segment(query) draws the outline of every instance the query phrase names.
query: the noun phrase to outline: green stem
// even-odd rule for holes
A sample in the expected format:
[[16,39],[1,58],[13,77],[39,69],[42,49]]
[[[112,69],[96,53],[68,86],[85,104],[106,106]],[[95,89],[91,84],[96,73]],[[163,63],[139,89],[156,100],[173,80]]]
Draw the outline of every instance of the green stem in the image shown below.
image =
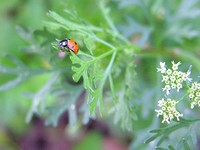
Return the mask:
[[[114,48],[109,51],[102,54],[103,55],[98,56],[90,61],[92,62],[90,63],[93,63],[103,58],[108,56],[113,53],[116,53],[118,51],[124,50],[124,49],[128,48],[129,49],[133,48],[136,49],[137,47],[132,46],[128,46],[126,47],[122,47]],[[115,55],[116,55],[117,54],[115,54]]]
[[104,79],[104,84],[108,76],[112,66],[114,62],[114,60],[116,56],[117,52],[114,52],[108,66],[106,69]]
[[88,57],[94,59],[92,58],[96,58],[93,56],[88,54],[83,52],[84,51],[81,51],[77,54]]
[[100,8],[102,12],[103,16],[108,24],[115,34],[119,34],[118,30],[116,28],[111,20],[111,19],[108,14],[109,14],[109,9],[106,9],[105,6],[104,1],[100,1]]
[[113,49],[114,48],[116,48],[114,46],[107,42],[101,39],[96,36],[94,37],[96,40],[96,41],[101,43]]
[[188,94],[188,93],[184,94],[178,101],[179,102],[183,100]]
[[116,101],[117,97],[116,97],[114,85],[113,80],[111,74],[109,74],[109,79],[110,87],[114,101]]
[[105,5],[105,3],[104,5],[102,0],[100,3],[100,7],[103,15],[107,23],[111,29],[112,31],[110,33],[113,37],[113,34],[121,40],[127,44],[132,44],[126,39],[128,38],[126,38],[122,35],[120,34],[118,30],[115,26],[111,18],[110,16],[109,18],[109,9],[107,8],[106,10]]

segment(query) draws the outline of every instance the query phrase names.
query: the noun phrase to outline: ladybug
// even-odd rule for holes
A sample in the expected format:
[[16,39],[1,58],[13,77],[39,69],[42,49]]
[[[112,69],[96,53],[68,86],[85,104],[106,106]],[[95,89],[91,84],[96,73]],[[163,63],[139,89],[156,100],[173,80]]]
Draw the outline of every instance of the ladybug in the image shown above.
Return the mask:
[[79,49],[78,45],[74,40],[70,39],[63,39],[65,40],[61,40],[58,44],[58,45],[61,49],[62,50],[70,50],[74,52],[76,54],[77,54]]

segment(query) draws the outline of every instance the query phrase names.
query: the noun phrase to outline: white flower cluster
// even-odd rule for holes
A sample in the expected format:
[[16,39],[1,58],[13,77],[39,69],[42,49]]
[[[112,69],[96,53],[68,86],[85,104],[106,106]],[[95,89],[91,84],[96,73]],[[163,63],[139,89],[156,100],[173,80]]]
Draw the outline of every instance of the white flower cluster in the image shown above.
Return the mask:
[[[157,72],[160,72],[162,75],[162,81],[165,85],[164,88],[161,89],[166,92],[166,96],[170,94],[170,90],[175,89],[178,93],[181,88],[182,88],[184,83],[187,81],[191,82],[192,80],[190,77],[190,70],[189,70],[186,72],[178,71],[178,68],[181,63],[180,62],[176,63],[173,60],[172,63],[172,67],[171,69],[166,67],[165,62],[160,62],[160,68],[157,68]],[[158,101],[158,106],[161,108],[157,110],[154,110],[157,112],[157,116],[162,116],[163,118],[162,123],[166,122],[169,124],[175,117],[179,122],[179,117],[181,117],[184,115],[177,111],[177,104],[181,101],[175,101],[174,99],[166,98],[166,101],[163,97],[162,99]],[[200,89],[199,89],[196,87],[192,90],[190,92],[190,97],[193,98],[194,98],[194,95],[199,94],[199,96],[197,100],[196,101],[194,100],[194,104],[190,107],[194,107],[198,102],[199,107],[200,106]],[[199,90],[197,93],[196,89],[198,89]],[[200,88],[199,84],[198,87]]]
[[193,82],[191,87],[190,87],[188,91],[190,100],[192,101],[191,104],[191,109],[193,109],[197,104],[199,108],[200,106],[200,83],[194,82]]
[[172,69],[166,68],[165,62],[160,62],[160,68],[157,68],[157,72],[160,72],[162,75],[162,82],[166,83],[165,84],[165,87],[161,89],[163,89],[163,91],[166,91],[166,94],[169,95],[171,89],[176,89],[178,93],[179,91],[183,86],[183,82],[187,81],[191,81],[192,79],[189,77],[191,72],[189,71],[188,70],[185,74],[185,72],[177,71],[178,69],[178,67],[181,63],[180,62],[176,63],[175,64],[173,60],[172,63]]
[[159,116],[163,116],[163,118],[162,123],[167,122],[169,124],[172,119],[176,117],[176,118],[179,122],[179,117],[181,117],[184,115],[182,114],[176,110],[176,105],[178,102],[174,100],[170,99],[166,99],[166,100],[162,98],[162,99],[158,101],[158,106],[162,108],[158,110],[154,110],[157,112],[157,117]]

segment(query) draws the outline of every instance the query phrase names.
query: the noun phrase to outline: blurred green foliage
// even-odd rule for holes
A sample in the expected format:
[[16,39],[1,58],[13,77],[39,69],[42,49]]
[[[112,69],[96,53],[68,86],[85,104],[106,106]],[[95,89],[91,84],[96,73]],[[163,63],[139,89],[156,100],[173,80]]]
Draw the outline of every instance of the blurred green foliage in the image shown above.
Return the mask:
[[[183,62],[185,69],[190,65],[193,65],[192,74],[199,75],[200,65],[200,54],[199,50],[200,44],[200,22],[199,18],[200,14],[200,3],[196,0],[177,0],[173,1],[157,0],[141,0],[95,1],[87,0],[83,1],[77,0],[73,1],[67,0],[52,1],[38,0],[7,1],[3,0],[0,3],[0,57],[0,85],[0,94],[1,100],[0,110],[1,124],[5,125],[19,133],[28,127],[24,122],[25,118],[28,123],[34,114],[44,117],[47,125],[53,124],[55,127],[61,114],[67,110],[69,113],[69,123],[72,127],[77,124],[86,124],[91,117],[100,116],[112,124],[112,128],[122,128],[126,135],[128,130],[128,135],[133,141],[129,149],[152,149],[156,146],[161,149],[191,149],[195,148],[198,132],[194,134],[196,122],[188,123],[187,119],[182,122],[176,122],[168,127],[161,125],[154,111],[157,100],[162,96],[159,90],[161,86],[160,78],[156,72],[156,68],[161,60],[168,62],[172,60]],[[65,38],[70,38],[74,39],[79,43],[80,51],[78,55],[69,52],[66,57],[62,59],[58,57],[59,50],[56,45],[58,40]],[[144,140],[148,137],[147,130],[157,129],[150,132],[157,133],[145,142],[155,141],[154,143],[148,144],[144,144]],[[199,110],[192,112],[182,106],[185,111],[189,111],[188,118],[198,118]],[[98,136],[92,137],[88,139],[99,140]],[[158,143],[156,140],[158,136],[162,136]],[[86,93],[85,98],[82,93]],[[186,130],[188,126],[192,127]],[[184,139],[191,139],[187,141]]]
[[95,133],[89,133],[84,140],[85,141],[82,141],[79,145],[75,146],[74,150],[83,150],[85,149],[90,150],[94,149],[95,146],[95,149],[100,150],[104,149],[103,148],[102,142],[102,138],[99,134],[94,132]]

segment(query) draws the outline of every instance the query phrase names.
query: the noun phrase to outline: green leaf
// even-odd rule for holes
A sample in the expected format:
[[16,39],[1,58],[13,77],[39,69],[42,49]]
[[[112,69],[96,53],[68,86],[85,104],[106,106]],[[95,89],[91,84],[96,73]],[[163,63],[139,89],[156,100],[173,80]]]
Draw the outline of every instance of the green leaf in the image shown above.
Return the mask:
[[[175,130],[181,129],[181,128],[190,126],[191,124],[196,122],[200,120],[196,119],[198,120],[187,120],[182,118],[179,122],[176,122],[176,124],[162,128],[150,131],[150,133],[154,133],[154,135],[153,135],[147,139],[146,138],[145,143],[149,143],[153,141],[158,138],[159,138],[157,144],[157,145],[161,145],[164,141],[165,138],[169,137],[169,135],[175,132],[177,131]],[[187,147],[187,144],[186,145]]]
[[82,60],[77,56],[75,54],[71,53],[72,55],[71,54],[70,58],[72,62],[72,64],[78,64],[79,66],[80,67],[72,66],[72,71],[73,71],[75,72],[73,76],[73,80],[76,82],[78,82],[83,74],[86,75],[87,75],[87,70],[90,64],[91,63],[86,62]]
[[[89,28],[83,24],[79,22],[75,22],[74,20],[67,19],[61,16],[55,12],[53,11],[49,11],[48,16],[49,16],[55,20],[55,21],[59,23],[58,26],[60,26],[64,28],[65,30],[76,31],[85,36],[91,36],[91,30],[88,30]],[[54,28],[56,28],[56,24],[54,24]],[[75,20],[79,20],[78,18]],[[70,15],[71,17],[71,14],[67,14]]]
[[98,87],[98,88],[94,90],[91,94],[92,98],[93,99],[89,100],[90,108],[90,114],[95,114],[96,110],[97,105],[98,107],[98,101],[99,103],[100,112],[101,114],[102,102],[102,92],[103,88],[102,87]]
[[167,150],[169,149],[158,147],[154,148],[157,150]]
[[0,86],[0,91],[2,91],[10,89],[15,87],[19,84],[25,81],[29,76],[30,75],[23,73],[25,74],[21,74],[19,75],[14,79],[10,81],[9,81],[3,85]]
[[89,50],[90,54],[94,55],[93,54],[92,49],[94,49],[94,39],[91,37],[86,37],[84,38],[84,42],[85,44],[87,49]]
[[156,135],[153,135],[144,141],[144,143],[149,143],[153,141],[161,135],[158,134],[154,134]]
[[175,149],[172,145],[168,145],[169,150],[175,150]]
[[50,71],[50,70],[41,69],[37,68],[38,69],[33,69],[28,67],[21,61],[19,59],[12,55],[6,55],[7,58],[12,61],[12,63],[16,66],[12,68],[4,66],[0,66],[0,72],[4,74],[5,75],[16,75],[16,78],[5,83],[6,84],[0,85],[0,91],[8,90],[8,89],[16,87],[16,86],[25,81],[29,78],[30,78],[36,75],[46,73]]
[[67,30],[75,30],[79,28],[79,26],[77,24],[70,21],[61,16],[55,12],[53,11],[49,11],[48,15],[52,18],[59,23],[63,25],[63,27]]
[[[77,123],[77,118],[75,110],[76,111],[77,111],[76,107],[72,106],[76,103],[76,101],[83,91],[83,89],[81,86],[63,85],[63,86],[55,88],[51,93],[52,93],[52,96],[56,97],[57,101],[51,105],[46,107],[47,112],[48,114],[46,117],[45,123],[46,125],[50,125],[57,126],[58,121],[60,116],[65,112],[69,110],[70,111],[69,114],[69,122],[71,126],[72,126]],[[73,109],[74,108],[76,109]]]
[[87,102],[89,103],[90,107],[90,114],[95,114],[97,105],[99,106],[100,111],[100,113],[103,105],[102,98],[103,89],[105,82],[104,80],[103,82],[103,74],[104,73],[100,72],[99,68],[96,64],[95,61],[97,61],[97,57],[96,59],[95,57],[88,61],[84,61],[82,60],[76,55],[72,53],[71,53],[72,54],[70,57],[72,64],[78,64],[78,67],[74,66],[72,66],[72,70],[75,72],[73,76],[74,81],[76,82],[82,77],[83,77],[84,87],[87,91],[88,95],[88,99]]
[[184,148],[186,149],[184,150],[191,150],[191,149],[188,143],[185,139],[182,139]]
[[52,76],[42,88],[36,93],[32,96],[32,105],[26,118],[26,122],[30,122],[31,118],[32,118],[33,114],[39,112],[39,105],[42,104],[41,110],[42,112],[44,111],[44,107],[45,101],[52,87],[52,86],[56,81],[60,74],[60,72],[55,72]]
[[23,39],[26,39],[27,43],[29,40],[29,42],[33,41],[33,35],[32,37],[33,33],[33,30],[29,29],[30,30],[25,30],[25,29],[19,26],[17,26],[16,28],[16,32],[17,31],[19,36]]
[[190,145],[189,147],[188,141],[184,138],[182,138],[179,142],[177,148],[177,149],[190,150],[191,150]]
[[54,31],[59,29],[60,28],[64,28],[64,25],[61,24],[56,22],[44,21],[44,25],[48,27],[48,31],[49,30],[53,31],[52,30]]
[[[180,1],[179,7],[177,8],[175,12],[170,15],[166,17],[167,21],[167,29],[165,30],[165,34],[164,36],[171,40],[181,43],[183,42],[184,38],[188,38],[189,39],[194,38],[198,38],[199,36],[199,29],[197,28],[195,28],[194,24],[190,24],[192,23],[188,20],[198,20],[199,16],[200,16],[200,12],[198,7],[196,7],[198,3],[198,1],[194,0],[189,1],[185,0],[181,0],[183,1]],[[170,25],[173,23],[173,26]]]
[[27,67],[20,59],[13,55],[9,54],[5,56],[7,57],[7,58],[12,61],[13,64],[16,65],[16,68],[26,68]]

